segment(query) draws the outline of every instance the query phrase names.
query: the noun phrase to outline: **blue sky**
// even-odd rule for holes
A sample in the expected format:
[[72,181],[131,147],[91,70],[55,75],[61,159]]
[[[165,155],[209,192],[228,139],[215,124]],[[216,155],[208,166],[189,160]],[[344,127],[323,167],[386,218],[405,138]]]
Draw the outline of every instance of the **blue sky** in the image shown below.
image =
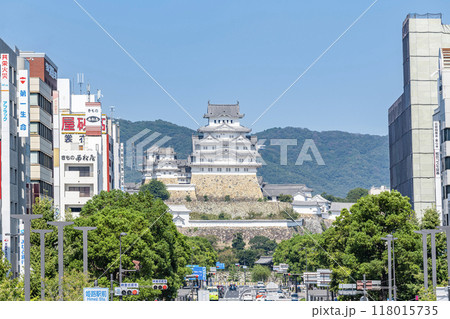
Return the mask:
[[[77,0],[107,30],[149,71],[200,124],[206,123],[203,117],[209,100],[213,103],[233,103],[239,99],[242,112],[246,114],[244,125],[250,125],[374,0],[274,1],[146,1]],[[387,110],[402,92],[402,56],[401,33],[402,23],[408,13],[443,13],[443,22],[450,25],[450,3],[444,0],[379,0],[355,26],[285,95],[252,127],[254,132],[273,127],[296,126],[322,131],[334,130],[383,135],[387,134]],[[76,73],[83,72],[93,91],[102,90],[104,107],[108,114],[110,105],[115,105],[115,116],[135,121],[162,119],[195,129],[197,125],[71,0],[47,1],[25,0],[2,2],[2,11],[10,13],[0,19],[0,35],[11,47],[47,53],[58,66],[59,76],[76,79]]]

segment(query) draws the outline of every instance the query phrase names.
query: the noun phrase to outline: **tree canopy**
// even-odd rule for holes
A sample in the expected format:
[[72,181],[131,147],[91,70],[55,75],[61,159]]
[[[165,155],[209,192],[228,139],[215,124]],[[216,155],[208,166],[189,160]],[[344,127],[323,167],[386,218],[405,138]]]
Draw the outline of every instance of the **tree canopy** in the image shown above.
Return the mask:
[[140,187],[141,192],[142,191],[149,191],[151,195],[162,200],[166,200],[170,198],[170,194],[167,190],[166,186],[163,182],[153,179],[148,183],[144,184]]
[[[329,268],[333,270],[331,289],[337,291],[339,283],[353,283],[357,280],[361,280],[365,273],[367,280],[381,280],[383,286],[387,286],[388,278],[388,258],[386,241],[381,239],[392,233],[396,239],[392,247],[395,254],[395,269],[398,300],[412,300],[419,292],[423,284],[421,236],[413,232],[419,229],[419,224],[409,202],[408,198],[395,191],[382,193],[378,195],[368,195],[361,198],[351,207],[350,211],[344,209],[330,228],[320,234],[308,235],[298,235],[279,244],[274,254],[274,263],[288,263],[291,271],[304,271],[306,267],[305,255],[307,251],[308,270],[313,271],[319,268]],[[445,253],[445,241],[440,239],[445,234],[438,234],[437,238],[438,276],[438,282],[445,281],[446,270]],[[437,225],[436,213],[429,211],[422,220],[422,226],[433,228]],[[371,291],[369,298],[377,300],[386,300],[387,290]]]

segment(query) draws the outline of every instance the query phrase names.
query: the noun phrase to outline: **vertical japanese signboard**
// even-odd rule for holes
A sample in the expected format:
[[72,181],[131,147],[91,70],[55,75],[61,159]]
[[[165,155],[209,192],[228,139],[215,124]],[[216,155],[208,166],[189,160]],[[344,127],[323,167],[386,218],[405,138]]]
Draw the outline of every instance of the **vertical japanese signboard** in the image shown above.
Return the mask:
[[102,123],[101,104],[97,102],[87,102],[86,105],[86,111],[85,115],[86,121],[86,135],[89,136],[101,136],[102,132]]
[[29,81],[28,70],[18,70],[19,79],[18,86],[19,95],[18,99],[19,104],[18,111],[18,131],[19,137],[29,137]]
[[440,151],[440,125],[439,121],[433,121],[433,137],[434,159],[434,171],[435,175],[436,205],[436,209],[440,215],[442,221],[442,195],[441,184]]
[[1,122],[2,126],[1,131],[1,193],[2,205],[1,209],[2,217],[2,250],[7,260],[10,260],[10,236],[5,234],[10,234],[10,163],[10,116],[9,112],[10,108],[9,83],[9,54],[3,54],[2,52],[1,57]]
[[19,235],[20,233],[19,240],[19,273],[22,275],[24,275],[25,260],[24,239],[24,226],[23,221],[20,221],[19,228]]

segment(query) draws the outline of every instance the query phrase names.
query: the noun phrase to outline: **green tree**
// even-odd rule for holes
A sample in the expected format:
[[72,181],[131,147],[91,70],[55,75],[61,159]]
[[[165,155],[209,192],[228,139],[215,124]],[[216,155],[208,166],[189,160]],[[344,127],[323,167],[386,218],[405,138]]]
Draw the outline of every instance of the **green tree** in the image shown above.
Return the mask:
[[11,265],[8,261],[4,256],[2,251],[0,251],[0,301],[24,301],[24,287],[22,278],[12,278]]
[[[118,273],[119,243],[119,234],[123,232],[128,234],[122,237],[122,263],[123,269],[134,269],[133,260],[140,261],[141,268],[139,272],[128,273],[124,278],[124,282],[136,282],[143,286],[150,286],[152,278],[167,279],[169,289],[164,291],[149,289],[142,289],[139,296],[132,299],[152,300],[156,297],[170,299],[176,296],[177,290],[184,281],[184,277],[189,271],[185,266],[188,262],[191,251],[184,236],[178,232],[166,205],[159,199],[154,199],[150,192],[140,192],[132,195],[118,190],[107,192],[102,192],[87,203],[83,208],[79,217],[75,221],[75,226],[97,226],[96,230],[90,231],[88,238],[89,270],[92,276],[99,279],[99,286],[109,286],[109,274],[114,274],[116,278]],[[68,270],[73,269],[82,270],[82,232],[67,227],[66,238],[69,245],[66,250],[68,258]]]
[[150,182],[143,185],[140,188],[141,191],[149,191],[151,195],[162,200],[166,200],[170,198],[170,194],[167,190],[166,186],[163,182],[153,179]]
[[360,187],[353,189],[348,192],[346,197],[346,201],[351,203],[355,202],[360,199],[360,198],[368,195],[368,190]]
[[421,229],[434,229],[438,226],[440,225],[440,219],[439,214],[435,208],[429,208],[425,211],[420,224]]
[[245,265],[249,267],[253,267],[254,264],[259,258],[262,254],[262,250],[245,249],[236,252],[236,256],[238,260],[238,261],[241,265]]
[[[436,254],[436,258],[437,280],[438,284],[447,285],[447,264],[446,237],[445,233],[437,233],[435,236]],[[436,229],[436,227],[440,225],[440,219],[439,214],[435,208],[430,208],[425,211],[420,224],[420,229]],[[431,255],[431,240],[430,236],[427,236],[428,257]],[[431,263],[431,259],[429,259],[429,270],[432,267]],[[428,276],[431,276],[430,272]],[[431,280],[429,277],[429,283]]]
[[278,196],[278,200],[281,202],[287,202],[292,203],[293,199],[292,195],[287,195],[281,194]]
[[243,250],[245,247],[245,243],[243,239],[242,233],[236,233],[232,241],[232,248],[236,250],[236,251]]
[[277,246],[277,244],[275,240],[271,240],[267,237],[258,235],[260,236],[256,236],[251,239],[250,238],[249,244],[252,250],[262,250],[262,253],[266,255],[270,253],[275,251],[275,249]]
[[211,267],[215,266],[218,256],[217,252],[216,252],[211,243],[207,238],[199,237],[186,237],[186,244],[190,247],[191,255],[190,264],[198,265],[206,267]]
[[[57,250],[58,244],[58,232],[57,227],[48,225],[48,222],[56,221],[55,220],[56,213],[53,206],[53,201],[47,197],[37,197],[32,208],[33,214],[40,214],[44,217],[37,219],[31,221],[31,229],[45,229],[52,230],[52,232],[45,235],[45,278],[50,279],[58,276],[58,254]],[[30,258],[31,268],[37,270],[30,273],[30,298],[40,300],[41,294],[41,282],[40,269],[41,265],[40,260],[40,235],[32,232],[30,236]],[[63,241],[67,244],[66,240]]]
[[[332,289],[336,290],[339,283],[351,282],[355,279],[361,279],[365,273],[367,278],[387,282],[387,251],[386,242],[380,238],[392,233],[398,238],[395,243],[396,279],[398,296],[398,300],[411,300],[418,293],[423,281],[420,268],[422,262],[420,236],[413,231],[418,229],[418,224],[408,199],[396,191],[384,192],[378,195],[369,195],[361,198],[353,205],[351,214],[345,209],[336,219],[332,227],[323,232],[322,245],[326,251],[327,264],[333,269]],[[386,298],[386,290],[380,293],[371,292],[371,298]]]
[[223,249],[218,251],[218,261],[224,263],[226,268],[229,269],[230,266],[233,265],[239,261],[234,251],[231,247],[227,247]]
[[270,276],[271,272],[267,267],[260,265],[256,265],[252,268],[251,273],[251,277],[253,282],[261,281],[265,282]]
[[[63,301],[83,301],[83,288],[90,287],[92,286],[92,280],[82,272],[73,269],[69,271],[65,271],[63,278],[62,284],[63,288]],[[45,279],[45,289],[46,301],[55,301],[59,300],[59,280],[58,276],[54,277]]]
[[306,264],[308,267],[308,271],[315,271],[319,268],[327,268],[328,264],[326,257],[326,252],[320,247],[324,246],[322,234],[312,234],[298,235],[298,234],[288,240],[286,240],[279,243],[273,255],[274,264],[285,263],[289,265],[289,271],[299,273],[303,273],[306,269]]

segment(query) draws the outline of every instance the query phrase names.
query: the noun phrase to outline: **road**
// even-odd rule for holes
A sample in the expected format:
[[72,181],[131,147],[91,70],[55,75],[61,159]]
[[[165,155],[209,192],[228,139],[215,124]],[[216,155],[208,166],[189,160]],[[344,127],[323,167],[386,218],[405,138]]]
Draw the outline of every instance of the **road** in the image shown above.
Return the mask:
[[247,286],[238,286],[236,290],[231,290],[230,291],[229,286],[227,286],[225,291],[224,298],[219,299],[222,301],[238,301],[243,291],[247,290],[250,288]]

